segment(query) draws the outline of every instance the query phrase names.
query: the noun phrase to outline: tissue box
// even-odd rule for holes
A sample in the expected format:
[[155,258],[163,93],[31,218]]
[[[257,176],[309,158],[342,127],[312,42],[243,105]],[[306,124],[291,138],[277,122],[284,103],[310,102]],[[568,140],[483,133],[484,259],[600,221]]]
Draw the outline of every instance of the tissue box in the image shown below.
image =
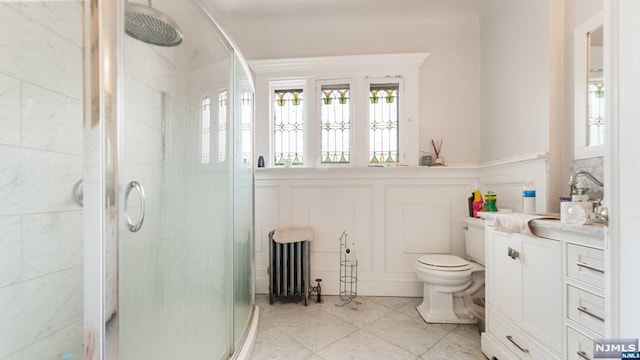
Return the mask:
[[575,205],[581,206],[587,214],[587,219],[584,220],[587,221],[589,214],[593,213],[593,201],[584,201],[582,202],[560,202],[561,207],[561,211],[560,215],[562,223],[569,223],[567,215],[568,215],[568,209]]

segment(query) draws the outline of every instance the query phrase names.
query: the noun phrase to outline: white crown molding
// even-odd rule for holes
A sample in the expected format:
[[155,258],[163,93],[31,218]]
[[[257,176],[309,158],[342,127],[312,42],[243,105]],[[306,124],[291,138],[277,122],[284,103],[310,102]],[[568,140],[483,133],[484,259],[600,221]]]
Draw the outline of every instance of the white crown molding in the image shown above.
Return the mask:
[[248,61],[249,66],[257,75],[281,72],[282,70],[293,71],[307,71],[314,72],[320,69],[335,68],[336,66],[343,67],[359,67],[364,65],[371,66],[382,66],[392,68],[402,67],[417,70],[431,53],[401,53],[399,54],[383,54],[361,55],[335,56],[292,58],[254,60]]

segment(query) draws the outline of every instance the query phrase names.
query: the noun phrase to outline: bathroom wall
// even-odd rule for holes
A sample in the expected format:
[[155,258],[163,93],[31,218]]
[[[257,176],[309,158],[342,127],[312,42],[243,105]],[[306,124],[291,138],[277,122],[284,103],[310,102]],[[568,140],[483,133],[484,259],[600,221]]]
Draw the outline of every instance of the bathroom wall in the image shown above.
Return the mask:
[[481,47],[482,51],[481,62],[481,127],[483,143],[482,154],[482,161],[494,161],[518,155],[549,151],[551,102],[550,86],[552,45],[550,44],[551,36],[551,8],[550,1],[531,1],[487,0],[481,2],[480,13]]
[[359,261],[358,295],[422,296],[422,283],[416,278],[414,262],[420,255],[428,253],[450,253],[465,257],[464,234],[461,219],[468,215],[467,199],[477,178],[475,168],[430,168],[397,168],[333,169],[329,171],[315,169],[261,169],[256,172],[256,293],[268,293],[268,272],[269,250],[268,233],[279,226],[311,226],[317,235],[311,243],[311,279],[322,278],[323,294],[338,294],[340,249],[338,239],[344,230],[348,233],[349,244],[355,243],[354,251],[350,255]]
[[74,358],[82,359],[83,269],[82,210],[72,197],[73,184],[82,177],[82,1],[37,2],[26,1],[0,3],[0,121],[0,298],[0,360],[60,359],[64,352],[71,352]]
[[[536,184],[537,189],[545,189],[543,207],[537,206],[537,211],[559,211],[558,197],[562,192],[561,177],[566,166],[562,146],[564,136],[563,107],[563,81],[562,53],[564,1],[533,1],[487,0],[480,2],[481,63],[481,108],[482,162],[487,163],[516,161],[523,157],[543,157],[547,159],[545,182]],[[511,187],[505,195],[511,198],[519,196],[522,182]],[[517,166],[512,169],[512,173],[517,173]]]
[[475,1],[465,0],[456,2],[426,1],[410,6],[394,3],[356,2],[352,4],[329,2],[320,9],[309,5],[305,13],[294,4],[251,3],[253,10],[216,8],[225,16],[220,16],[229,33],[233,36],[248,60],[319,56],[427,52],[432,53],[420,69],[420,93],[419,124],[420,151],[432,152],[431,139],[440,138],[444,139],[443,156],[450,164],[474,164],[481,161],[480,136],[480,39],[478,19]]

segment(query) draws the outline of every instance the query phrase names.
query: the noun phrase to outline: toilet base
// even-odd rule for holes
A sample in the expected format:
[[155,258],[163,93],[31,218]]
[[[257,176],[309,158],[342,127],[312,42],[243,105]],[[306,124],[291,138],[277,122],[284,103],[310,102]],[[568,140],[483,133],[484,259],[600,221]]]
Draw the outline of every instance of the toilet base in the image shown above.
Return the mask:
[[437,287],[433,286],[425,285],[423,302],[419,305],[416,308],[421,317],[428,323],[443,323],[466,324],[477,324],[477,319],[466,307],[462,298],[453,296],[451,292],[446,293],[438,291]]

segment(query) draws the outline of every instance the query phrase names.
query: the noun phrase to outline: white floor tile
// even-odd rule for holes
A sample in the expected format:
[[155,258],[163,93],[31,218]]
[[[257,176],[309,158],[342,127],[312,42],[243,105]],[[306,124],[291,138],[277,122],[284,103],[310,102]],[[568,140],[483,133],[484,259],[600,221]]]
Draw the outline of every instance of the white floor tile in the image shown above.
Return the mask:
[[480,349],[480,337],[477,326],[448,324],[428,324],[420,317],[415,308],[423,300],[416,298],[373,297],[360,296],[344,306],[335,306],[342,303],[338,296],[325,296],[322,304],[311,303],[306,308],[303,304],[283,303],[277,302],[270,306],[268,296],[258,295],[255,302],[261,308],[258,335],[252,356],[253,360],[268,359],[321,360],[362,359],[370,360],[383,359],[448,359],[467,359],[486,360]]
[[380,319],[364,328],[364,330],[378,337],[402,348],[418,356],[424,353],[457,327],[455,324],[430,324],[400,312],[394,312]]
[[317,355],[323,359],[340,360],[386,360],[391,359],[398,360],[409,359],[414,360],[416,356],[398,347],[380,339],[362,330],[359,330],[351,335],[318,352]]
[[291,338],[288,335],[267,323],[259,330],[252,353],[252,360],[302,360],[307,358],[312,355],[311,351],[307,349]]

